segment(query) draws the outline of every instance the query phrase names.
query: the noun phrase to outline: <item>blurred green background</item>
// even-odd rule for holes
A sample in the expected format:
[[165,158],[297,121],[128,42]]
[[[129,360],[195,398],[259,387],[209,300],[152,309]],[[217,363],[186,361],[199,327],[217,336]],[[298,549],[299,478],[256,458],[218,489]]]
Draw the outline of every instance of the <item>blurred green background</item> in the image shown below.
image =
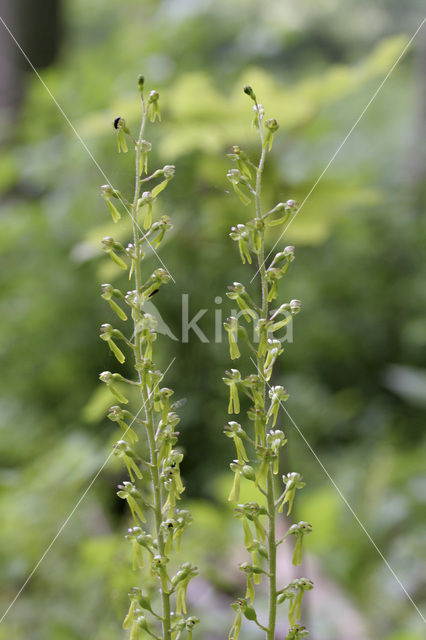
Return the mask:
[[[148,87],[159,89],[164,123],[149,130],[156,164],[176,164],[176,176],[162,200],[161,212],[172,216],[175,226],[160,254],[177,282],[155,298],[156,306],[176,337],[181,335],[181,293],[189,293],[189,315],[208,308],[199,325],[210,341],[204,344],[191,332],[188,344],[161,336],[156,344],[161,367],[177,357],[165,380],[186,403],[182,409],[181,442],[185,449],[186,502],[196,521],[187,533],[182,555],[200,565],[202,577],[195,582],[190,601],[202,620],[197,638],[223,639],[232,616],[229,604],[240,589],[241,531],[226,501],[232,445],[223,435],[227,390],[219,381],[230,361],[226,346],[214,343],[214,309],[230,312],[225,286],[236,280],[248,284],[251,276],[228,236],[230,226],[247,219],[248,213],[228,191],[226,152],[236,143],[256,157],[256,136],[250,127],[251,107],[240,87],[250,82],[269,115],[278,119],[280,128],[266,172],[264,194],[267,205],[291,198],[302,202],[421,21],[421,6],[416,0],[322,0],[234,0],[128,0],[119,4],[103,0],[2,0],[0,12],[113,185],[125,192],[132,187],[132,158],[117,155],[111,122],[119,114],[134,128],[138,119],[137,74],[144,73]],[[299,297],[304,305],[275,381],[290,390],[289,412],[415,602],[423,611],[426,598],[424,543],[426,376],[426,297],[425,220],[426,40],[423,28],[278,245],[295,244],[297,258],[281,290],[281,301]],[[108,455],[117,432],[104,417],[106,402],[97,374],[116,365],[98,337],[98,325],[113,319],[99,295],[101,281],[119,281],[120,274],[101,255],[99,240],[112,230],[98,187],[106,181],[0,23],[0,261],[1,406],[0,417],[0,525],[1,617]],[[282,468],[302,473],[308,485],[298,498],[295,516],[314,525],[302,573],[313,579],[317,588],[306,596],[304,619],[315,640],[421,640],[425,624],[289,419],[283,421],[288,441]],[[114,491],[124,471],[111,459],[0,626],[0,640],[102,640],[125,637],[120,627],[133,577],[124,535],[128,517]],[[282,557],[282,580],[289,577],[289,558]],[[280,634],[287,628],[282,612]],[[271,248],[279,235],[269,236]],[[148,266],[159,267],[154,256]]]

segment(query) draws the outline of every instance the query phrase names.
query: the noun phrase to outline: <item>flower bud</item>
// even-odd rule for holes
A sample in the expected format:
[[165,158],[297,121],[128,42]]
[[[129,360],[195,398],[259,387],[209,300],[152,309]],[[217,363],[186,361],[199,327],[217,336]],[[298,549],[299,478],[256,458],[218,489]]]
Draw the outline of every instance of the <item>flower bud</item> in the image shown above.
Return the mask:
[[247,479],[253,481],[255,481],[255,473],[253,467],[252,467],[249,465],[244,465],[242,469],[242,475]]
[[141,73],[139,76],[138,74],[137,82],[139,91],[142,93],[144,86],[144,77]]
[[243,88],[244,93],[250,97],[255,103],[256,101],[256,97],[254,92],[251,86],[249,85],[245,85]]

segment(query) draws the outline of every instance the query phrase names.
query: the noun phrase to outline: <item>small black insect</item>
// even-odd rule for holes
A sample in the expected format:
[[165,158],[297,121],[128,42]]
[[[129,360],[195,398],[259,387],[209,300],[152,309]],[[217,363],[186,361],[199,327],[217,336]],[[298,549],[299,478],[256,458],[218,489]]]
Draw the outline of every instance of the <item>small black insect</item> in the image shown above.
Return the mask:
[[157,289],[155,290],[149,294],[148,298],[149,296],[149,298],[153,296],[157,293],[158,293],[159,289]]
[[113,124],[115,129],[118,129],[118,125],[120,120],[121,120],[121,117],[117,117],[117,119],[116,117]]

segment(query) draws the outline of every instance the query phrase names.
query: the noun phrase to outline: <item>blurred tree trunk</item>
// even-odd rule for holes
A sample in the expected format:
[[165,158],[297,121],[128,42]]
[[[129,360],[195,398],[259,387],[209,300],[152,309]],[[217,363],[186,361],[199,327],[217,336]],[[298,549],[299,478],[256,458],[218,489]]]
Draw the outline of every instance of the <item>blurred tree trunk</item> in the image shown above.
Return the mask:
[[[1,25],[0,40],[0,116],[2,123],[7,123],[14,119],[14,114],[22,96],[22,72],[18,70],[20,63],[19,57],[21,54],[2,23]],[[12,0],[3,0],[1,4],[1,16],[4,21],[9,27],[14,34],[17,29],[17,20],[16,3]],[[6,127],[2,127],[1,139],[3,139],[7,136]]]
[[412,199],[413,209],[415,214],[420,214],[424,213],[426,202],[426,151],[424,143],[426,136],[426,38],[420,32],[415,52],[415,61],[413,73],[413,78],[415,89],[415,111],[413,115],[413,125],[411,151],[407,160],[407,180],[409,189],[412,191]]
[[[61,0],[2,0],[0,4],[0,15],[12,32],[34,66],[38,69],[45,67],[53,63],[58,54],[62,37]],[[16,114],[23,99],[25,76],[31,69],[3,24],[0,24],[0,115],[3,125],[2,139],[9,137],[10,133],[10,126],[15,120]]]

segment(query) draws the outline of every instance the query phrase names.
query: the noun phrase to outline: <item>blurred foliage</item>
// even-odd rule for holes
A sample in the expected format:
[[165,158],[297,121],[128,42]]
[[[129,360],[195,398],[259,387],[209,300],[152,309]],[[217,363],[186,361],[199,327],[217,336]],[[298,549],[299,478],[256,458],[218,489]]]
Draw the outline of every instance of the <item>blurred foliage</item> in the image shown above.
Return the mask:
[[[111,231],[97,188],[107,177],[121,190],[131,189],[130,159],[117,156],[110,121],[119,114],[132,125],[137,117],[134,83],[140,71],[160,91],[164,122],[157,132],[155,162],[176,164],[177,176],[169,188],[163,213],[174,214],[174,241],[165,244],[161,256],[177,283],[154,301],[175,336],[181,336],[181,293],[189,293],[189,316],[208,308],[199,325],[211,342],[159,340],[163,368],[176,356],[167,383],[188,400],[181,412],[187,494],[196,520],[185,543],[209,583],[198,583],[198,605],[204,616],[198,637],[222,638],[231,598],[239,589],[235,555],[240,533],[224,503],[224,472],[233,452],[222,432],[226,390],[218,383],[229,361],[226,347],[213,341],[215,309],[227,316],[226,285],[245,278],[228,233],[230,222],[247,214],[226,191],[227,150],[235,142],[251,153],[255,136],[247,136],[250,109],[240,87],[250,81],[267,110],[280,124],[273,161],[265,171],[265,195],[272,204],[290,197],[303,201],[419,23],[421,10],[415,1],[314,2],[173,0],[117,3],[65,1],[66,28],[60,59],[43,73],[44,80],[102,168],[102,176],[38,79],[29,75],[25,102],[0,158],[1,215],[0,220],[0,302],[2,386],[1,402],[0,549],[3,582],[2,609],[6,609],[108,456],[113,430],[103,417],[109,399],[99,390],[97,374],[113,364],[96,333],[107,312],[99,296],[99,284],[106,279],[119,281],[120,274],[100,257],[99,239]],[[286,359],[287,366],[276,382],[290,389],[289,412],[419,607],[426,596],[421,573],[421,505],[425,494],[423,477],[426,368],[424,166],[413,175],[410,159],[416,154],[420,68],[412,51],[405,57],[319,183],[283,239],[271,234],[269,242],[296,245],[296,260],[281,298],[304,300]],[[0,639],[63,640],[121,638],[120,623],[132,581],[127,546],[123,538],[126,522],[114,492],[123,472],[111,459],[81,503],[2,624]],[[290,421],[283,425],[289,437],[286,466],[303,474],[309,482],[295,517],[310,520],[315,528],[307,546],[324,574],[340,588],[363,622],[365,639],[420,640],[422,621]],[[309,623],[316,638],[345,637],[332,603]]]

